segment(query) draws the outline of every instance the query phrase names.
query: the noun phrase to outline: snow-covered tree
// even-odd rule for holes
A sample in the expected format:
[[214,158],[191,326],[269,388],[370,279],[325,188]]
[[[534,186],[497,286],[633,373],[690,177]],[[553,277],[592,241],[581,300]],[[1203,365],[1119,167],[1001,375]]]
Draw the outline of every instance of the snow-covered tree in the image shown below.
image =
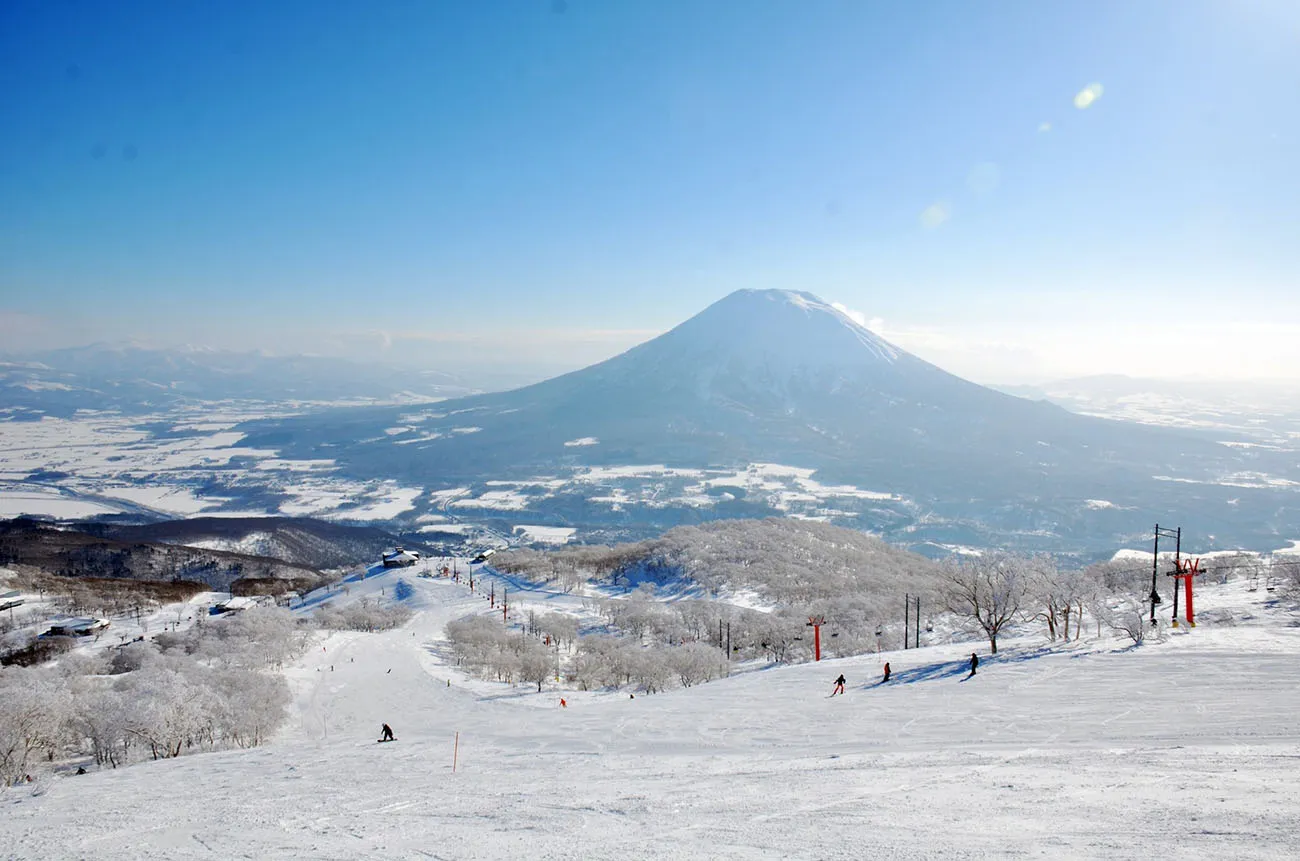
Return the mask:
[[986,555],[953,559],[946,564],[944,570],[945,584],[943,594],[946,608],[957,616],[975,621],[988,638],[991,652],[997,654],[997,639],[1000,632],[1017,618],[1027,592],[1034,563],[1024,557],[1006,553],[993,553]]
[[667,650],[667,665],[677,677],[683,687],[690,687],[695,684],[727,675],[728,662],[724,654],[718,648],[697,642],[692,642]]
[[339,608],[329,605],[321,607],[315,614],[315,621],[320,627],[337,630],[353,630],[367,632],[375,632],[394,629],[406,623],[412,616],[411,610],[404,606],[396,603],[384,604],[363,599],[355,603]]
[[35,770],[37,754],[59,750],[65,738],[65,730],[71,715],[71,696],[64,678],[47,667],[33,668],[13,666],[0,668],[0,786],[13,785]]
[[1097,588],[1094,576],[1087,570],[1060,570],[1052,559],[1046,556],[1036,556],[1026,560],[1026,571],[1028,578],[1028,597],[1033,608],[1030,618],[1042,620],[1046,623],[1050,640],[1055,641],[1059,635],[1066,642],[1070,641],[1072,620],[1075,640],[1081,636],[1084,608]]
[[563,646],[568,647],[575,643],[578,635],[579,623],[576,617],[564,613],[554,612],[549,612],[538,617],[537,622],[538,630]]
[[216,674],[213,680],[220,702],[218,727],[221,737],[240,747],[252,747],[262,744],[283,722],[286,708],[290,699],[288,685],[282,676],[238,670],[228,670]]
[[522,681],[536,684],[538,693],[542,691],[543,684],[554,675],[556,659],[555,653],[536,638],[524,636],[518,650],[519,673]]
[[129,712],[125,697],[100,679],[87,679],[74,698],[73,731],[89,749],[97,765],[115,768],[126,763],[132,740],[128,727]]

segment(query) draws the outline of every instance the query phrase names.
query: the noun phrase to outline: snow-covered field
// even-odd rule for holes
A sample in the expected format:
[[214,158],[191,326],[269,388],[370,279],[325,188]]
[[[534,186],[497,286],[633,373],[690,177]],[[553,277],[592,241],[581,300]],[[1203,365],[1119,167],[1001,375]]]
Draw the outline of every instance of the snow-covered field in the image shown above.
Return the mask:
[[[190,757],[52,780],[38,795],[20,788],[0,796],[0,848],[12,858],[767,858],[1175,857],[1294,858],[1300,826],[1300,685],[1295,684],[1300,632],[1293,615],[1264,605],[1272,597],[1238,582],[1205,588],[1197,603],[1209,623],[1133,650],[1114,639],[1048,649],[1034,638],[1011,642],[965,682],[966,643],[745,672],[717,682],[655,695],[547,692],[467,680],[440,656],[444,623],[486,604],[462,584],[417,578],[406,568],[351,584],[355,598],[408,581],[417,615],[407,627],[383,634],[334,633],[287,671],[296,694],[290,725],[267,747]],[[842,671],[849,679],[848,695],[828,699],[832,679]],[[374,744],[384,721],[396,730],[396,744]],[[533,592],[520,600],[570,602],[576,598]],[[896,680],[877,685],[883,660],[891,661]]]
[[[813,479],[811,469],[767,463],[754,463],[744,470],[671,468],[661,464],[575,467],[522,480],[483,479],[483,488],[423,488],[390,477],[363,481],[345,476],[336,461],[326,458],[292,459],[274,449],[239,446],[245,435],[231,428],[243,421],[280,413],[236,404],[134,417],[88,411],[72,419],[45,417],[38,421],[0,421],[0,517],[31,515],[70,518],[125,512],[186,516],[277,514],[357,521],[421,522],[435,512],[447,520],[482,525],[508,511],[545,515],[555,498],[580,490],[590,501],[616,512],[639,506],[654,510],[679,505],[705,509],[736,497],[727,488],[793,516],[819,520],[852,516],[843,503],[903,502],[892,493],[846,485],[825,486]],[[411,424],[385,428],[384,435],[400,445],[420,440],[419,421],[437,413],[404,415]],[[446,432],[466,435],[481,430],[467,425]],[[594,437],[569,441],[574,446],[598,444]],[[554,532],[535,539],[537,543],[557,543]]]
[[[0,518],[24,514],[71,518],[140,510],[175,516],[277,514],[358,520],[389,520],[411,510],[424,489],[389,480],[357,481],[336,475],[336,464],[330,459],[295,460],[280,458],[275,450],[237,446],[245,435],[228,429],[239,421],[261,417],[266,413],[233,406],[175,411],[156,416],[128,417],[110,413],[87,413],[75,419],[43,418],[39,421],[0,421]],[[269,505],[263,500],[250,512],[241,497],[269,493],[275,501]],[[215,481],[223,490],[196,493],[194,488],[211,486]],[[53,474],[36,482],[29,477]]]

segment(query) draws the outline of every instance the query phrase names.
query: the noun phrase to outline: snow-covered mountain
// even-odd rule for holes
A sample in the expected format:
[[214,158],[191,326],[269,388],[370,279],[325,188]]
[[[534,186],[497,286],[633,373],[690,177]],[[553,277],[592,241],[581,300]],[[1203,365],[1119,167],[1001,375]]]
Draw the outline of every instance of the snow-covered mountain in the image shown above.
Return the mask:
[[653,463],[698,466],[776,462],[816,469],[820,478],[888,490],[931,505],[968,505],[984,512],[1025,500],[1110,500],[1122,505],[1164,505],[1152,476],[1190,476],[1199,481],[1222,467],[1231,453],[1203,436],[1076,415],[1050,403],[1019,398],[962,380],[882,339],[809,292],[742,290],[729,295],[667,333],[597,365],[521,389],[449,401],[415,423],[402,424],[399,410],[357,410],[246,425],[247,444],[284,446],[293,456],[317,456],[324,451],[357,475],[395,475],[429,484],[542,474],[563,466]]

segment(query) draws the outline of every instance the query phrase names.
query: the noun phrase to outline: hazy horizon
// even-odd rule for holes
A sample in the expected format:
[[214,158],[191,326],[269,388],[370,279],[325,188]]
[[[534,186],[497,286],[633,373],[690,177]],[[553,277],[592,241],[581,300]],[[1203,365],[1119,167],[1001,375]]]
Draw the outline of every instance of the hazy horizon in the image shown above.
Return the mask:
[[[28,349],[0,349],[0,360],[32,358],[61,350],[128,349],[208,352],[286,358],[340,359],[363,366],[386,367],[446,374],[463,379],[466,384],[482,387],[514,387],[569,373],[611,359],[665,332],[627,333],[609,332],[583,342],[590,359],[562,361],[553,358],[474,361],[456,357],[439,359],[425,360],[419,350],[377,350],[357,355],[346,351],[326,352],[277,349],[275,345],[239,346],[160,341],[143,338],[70,342],[63,346],[45,346]],[[1141,374],[1106,370],[1078,373],[1036,373],[989,376],[968,373],[935,357],[922,340],[919,349],[908,347],[908,351],[956,375],[985,386],[1014,388],[1110,378],[1167,384],[1241,385],[1262,390],[1287,389],[1300,383],[1300,377],[1252,378],[1190,373],[1182,375]],[[502,335],[461,336],[440,342],[470,349],[487,345]],[[904,340],[887,331],[872,330],[901,347]],[[622,334],[639,338],[613,349]]]
[[814,291],[897,345],[977,383],[1019,384],[1113,372],[1147,379],[1300,380],[1300,249],[1292,207],[1300,192],[1300,114],[1287,109],[1300,89],[1300,6],[1279,2],[916,4],[599,3],[541,0],[487,5],[330,6],[294,2],[187,7],[151,3],[9,4],[0,14],[0,106],[8,121],[0,162],[0,350],[19,351],[119,341],[335,356],[451,371],[561,373],[611,357],[676,325],[737,288],[776,288]]

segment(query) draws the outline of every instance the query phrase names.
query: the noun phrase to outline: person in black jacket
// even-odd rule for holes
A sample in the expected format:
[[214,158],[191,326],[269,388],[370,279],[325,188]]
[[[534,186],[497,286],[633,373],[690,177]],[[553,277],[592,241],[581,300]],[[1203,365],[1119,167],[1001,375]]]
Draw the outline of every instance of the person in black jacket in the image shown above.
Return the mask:
[[842,695],[846,692],[845,691],[846,678],[841,673],[835,682],[835,689],[834,687],[831,697],[838,693]]
[[979,662],[978,656],[973,652],[970,659],[970,672],[967,678],[973,677],[976,673]]
[[384,723],[382,726],[382,735],[380,741],[389,741],[394,740],[394,735],[392,729],[388,724]]

